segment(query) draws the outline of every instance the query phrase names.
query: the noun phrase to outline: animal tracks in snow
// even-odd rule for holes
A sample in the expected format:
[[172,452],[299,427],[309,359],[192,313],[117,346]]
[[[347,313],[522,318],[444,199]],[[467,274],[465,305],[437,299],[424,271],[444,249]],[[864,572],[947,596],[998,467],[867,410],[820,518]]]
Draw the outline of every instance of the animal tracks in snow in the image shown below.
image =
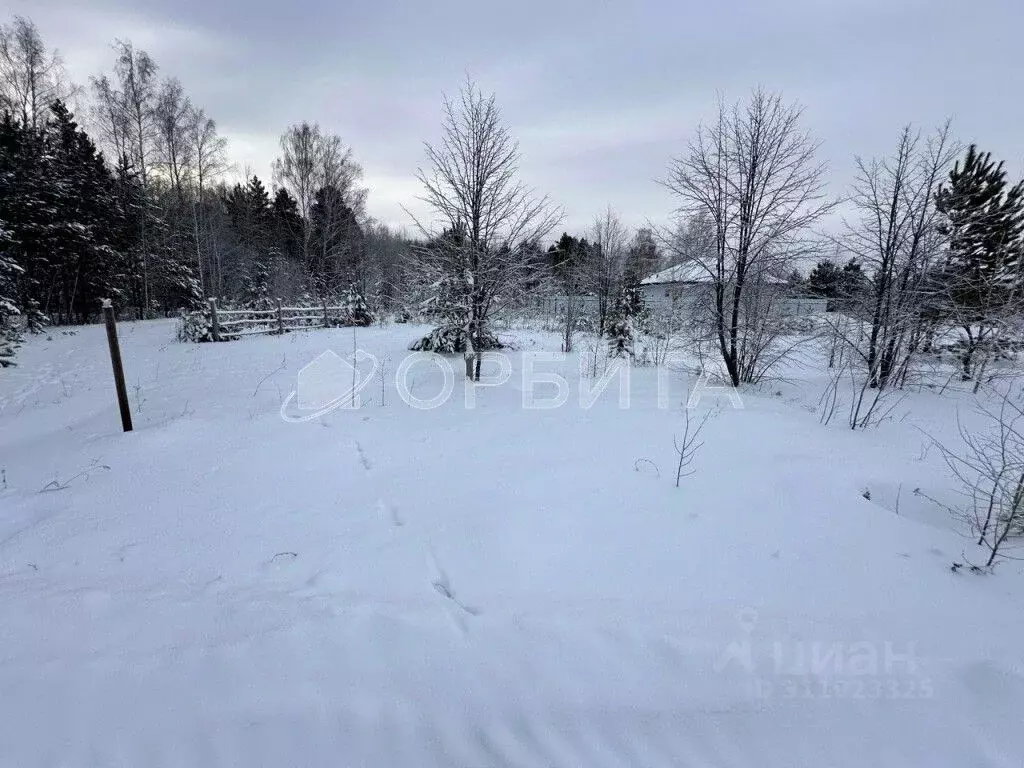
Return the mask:
[[369,460],[359,441],[354,441],[354,446],[360,463],[364,470],[368,471],[372,469],[372,465]]
[[377,508],[381,515],[387,518],[393,527],[404,527],[404,522],[396,507],[382,499],[378,499],[377,504]]
[[450,579],[433,550],[429,549],[428,564],[433,574],[432,586],[452,606],[458,610],[453,617],[460,629],[466,630],[463,614],[471,616],[480,615],[481,611],[475,607],[466,605],[458,599]]
[[[481,615],[481,610],[473,606],[467,605],[458,598],[448,575],[440,563],[430,545],[426,544],[428,555],[428,565],[432,587],[444,600],[446,610],[459,630],[463,633],[467,631],[466,617]],[[405,522],[395,505],[382,498],[377,498],[376,507],[381,517],[394,529],[405,528]],[[361,466],[366,471],[370,471],[373,465],[359,440],[353,440],[353,446]]]

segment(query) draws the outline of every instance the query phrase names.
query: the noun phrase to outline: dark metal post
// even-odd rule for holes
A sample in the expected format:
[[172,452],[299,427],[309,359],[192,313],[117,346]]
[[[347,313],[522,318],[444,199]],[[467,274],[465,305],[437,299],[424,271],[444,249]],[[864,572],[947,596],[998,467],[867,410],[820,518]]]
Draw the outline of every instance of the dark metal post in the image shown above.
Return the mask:
[[125,381],[122,361],[117,333],[116,322],[113,305],[109,299],[104,299],[103,304],[103,310],[117,396],[122,424],[124,432],[130,432],[133,428],[127,391]]

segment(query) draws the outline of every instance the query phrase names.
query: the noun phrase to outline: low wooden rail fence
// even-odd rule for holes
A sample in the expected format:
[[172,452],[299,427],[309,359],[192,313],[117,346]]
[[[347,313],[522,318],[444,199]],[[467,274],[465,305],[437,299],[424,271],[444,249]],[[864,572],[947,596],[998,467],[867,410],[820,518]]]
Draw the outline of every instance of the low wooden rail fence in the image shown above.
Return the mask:
[[276,308],[261,310],[230,310],[218,309],[216,298],[210,298],[209,303],[212,325],[212,333],[214,341],[252,335],[275,334],[317,328],[331,327],[331,316],[340,317],[345,308],[341,306],[303,307],[285,307],[279,298],[276,302]]

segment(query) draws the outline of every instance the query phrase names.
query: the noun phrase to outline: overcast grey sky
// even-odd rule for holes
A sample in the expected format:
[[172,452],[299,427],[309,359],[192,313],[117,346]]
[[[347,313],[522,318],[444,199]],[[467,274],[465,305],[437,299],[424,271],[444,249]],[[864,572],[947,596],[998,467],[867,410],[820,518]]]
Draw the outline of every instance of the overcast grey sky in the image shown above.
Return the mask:
[[840,194],[852,176],[853,156],[888,152],[905,122],[929,128],[952,116],[956,138],[994,152],[1016,176],[1024,166],[1024,73],[1016,52],[1024,26],[1024,0],[632,0],[615,4],[580,0],[517,0],[498,4],[477,0],[374,0],[370,2],[215,0],[8,0],[8,10],[34,19],[49,46],[58,48],[76,82],[112,68],[111,40],[125,37],[154,56],[164,75],[176,75],[228,138],[231,160],[268,180],[279,134],[290,123],[309,119],[344,137],[365,169],[370,214],[384,222],[408,226],[402,205],[419,212],[414,171],[424,160],[422,142],[439,136],[441,93],[455,91],[469,72],[484,90],[495,92],[507,122],[521,144],[523,179],[565,207],[565,230],[580,231],[609,203],[632,225],[667,219],[673,201],[656,183],[671,156],[682,152],[697,123],[713,117],[718,92],[731,102],[761,84],[805,105],[806,126],[822,141],[834,193]]

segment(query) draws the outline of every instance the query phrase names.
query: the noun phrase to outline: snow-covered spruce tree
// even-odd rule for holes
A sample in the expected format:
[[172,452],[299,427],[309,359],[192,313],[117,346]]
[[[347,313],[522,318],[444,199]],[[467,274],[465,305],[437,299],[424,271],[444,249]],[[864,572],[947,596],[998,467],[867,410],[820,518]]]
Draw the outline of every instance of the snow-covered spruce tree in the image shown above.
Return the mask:
[[242,295],[242,304],[246,309],[260,310],[269,309],[275,305],[270,296],[269,284],[270,278],[269,271],[261,265],[253,265],[248,274],[243,278]]
[[223,289],[228,296],[237,296],[244,307],[250,309],[267,309],[274,306],[271,296],[271,232],[273,223],[270,197],[261,181],[254,175],[244,184],[237,183],[224,195],[223,204],[230,223],[229,253],[235,263],[233,269],[225,270]]
[[213,342],[212,317],[208,307],[193,311],[182,311],[177,328],[177,341],[190,343]]
[[[467,327],[470,315],[469,304],[464,281],[450,274],[440,273],[433,282],[426,286],[426,295],[419,303],[419,313],[437,326],[428,334],[412,344],[409,349],[416,351],[431,351],[444,354],[465,353],[467,349]],[[500,348],[501,344],[494,334],[487,331],[477,336],[475,347],[479,352]],[[442,240],[460,237],[455,233],[444,233]]]
[[19,330],[16,324],[17,317],[20,313],[17,307],[15,293],[16,289],[15,280],[22,269],[14,260],[10,247],[12,243],[8,232],[4,227],[3,221],[0,221],[0,367],[7,367],[13,364],[14,353],[19,340]]
[[623,296],[630,315],[634,318],[634,326],[640,333],[648,333],[651,329],[651,313],[645,302],[643,292],[638,281],[627,281],[623,287]]
[[[493,95],[486,98],[472,81],[467,80],[457,100],[444,97],[441,145],[426,145],[430,171],[419,170],[417,175],[424,188],[423,200],[434,213],[434,223],[416,222],[422,233],[439,247],[421,249],[414,255],[413,270],[421,285],[429,286],[445,278],[455,304],[463,309],[466,374],[469,379],[479,379],[481,363],[480,354],[490,334],[489,324],[494,314],[515,297],[519,289],[538,267],[531,244],[538,242],[560,218],[546,198],[537,198],[517,177],[520,157],[518,145],[503,123]],[[461,235],[441,241],[433,233],[438,227]],[[421,347],[431,342],[429,337],[416,343]]]
[[25,328],[35,333],[47,322],[35,298],[42,293],[43,276],[50,273],[49,250],[34,246],[46,239],[48,203],[43,191],[56,185],[48,173],[49,167],[45,160],[43,131],[29,128],[26,124],[18,121],[9,113],[4,113],[0,120],[0,213],[7,234],[4,249],[5,261],[15,265],[16,276],[6,294],[20,314]]
[[608,353],[610,357],[624,357],[632,359],[635,353],[635,345],[637,333],[636,323],[637,317],[635,313],[638,307],[638,296],[639,292],[636,287],[624,286],[617,296],[606,320],[605,334],[608,340]]
[[14,358],[19,339],[14,328],[10,328],[0,327],[0,368],[5,368],[15,365]]
[[117,247],[118,230],[121,225],[114,178],[92,140],[78,125],[74,116],[62,102],[56,101],[50,107],[51,116],[46,128],[47,157],[55,183],[45,191],[50,217],[46,240],[47,257],[55,268],[49,277],[45,298],[45,312],[57,323],[85,322],[98,316],[104,298],[110,298],[121,304],[124,284],[121,256]]
[[373,324],[373,317],[362,291],[358,285],[354,283],[349,286],[343,303],[340,324],[344,326],[354,326],[367,327]]

